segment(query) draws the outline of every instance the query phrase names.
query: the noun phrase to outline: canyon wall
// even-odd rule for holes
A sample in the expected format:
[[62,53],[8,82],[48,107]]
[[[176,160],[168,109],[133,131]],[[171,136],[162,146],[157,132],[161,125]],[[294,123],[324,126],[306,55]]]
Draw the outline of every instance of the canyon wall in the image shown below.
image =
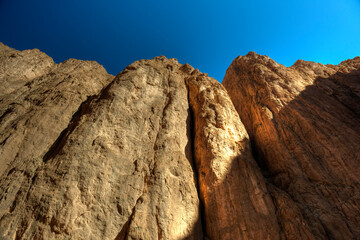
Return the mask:
[[294,66],[287,68],[266,57],[252,53],[235,59],[226,74],[223,85],[187,64],[179,64],[176,59],[168,59],[162,56],[149,60],[136,61],[114,77],[96,62],[71,59],[59,64],[37,49],[17,51],[0,43],[0,239],[270,239],[356,239],[360,237],[359,189],[360,151],[360,101],[359,58],[346,61],[337,66],[298,61]]
[[251,52],[247,55],[236,58],[227,71],[223,82],[250,136],[255,157],[268,183],[268,188],[275,204],[278,220],[286,239],[358,239],[360,235],[360,124],[360,57],[345,61],[337,66],[327,65],[299,60],[292,66],[288,68],[277,63],[268,57]]

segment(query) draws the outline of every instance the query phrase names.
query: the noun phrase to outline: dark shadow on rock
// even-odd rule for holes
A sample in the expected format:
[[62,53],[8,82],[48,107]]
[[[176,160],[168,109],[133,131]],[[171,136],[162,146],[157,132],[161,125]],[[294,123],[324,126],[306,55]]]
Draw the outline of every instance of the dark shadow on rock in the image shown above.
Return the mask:
[[[339,72],[329,77],[319,77],[278,112],[270,106],[277,105],[264,98],[258,104],[252,107],[252,117],[246,119],[245,115],[240,113],[245,119],[244,123],[257,150],[257,156],[263,156],[259,164],[262,169],[266,169],[268,181],[291,199],[292,203],[296,205],[309,226],[313,235],[321,239],[355,239],[360,238],[360,100],[360,68],[347,73]],[[272,119],[267,118],[261,106],[267,106],[273,115]]]
[[[208,209],[201,211],[201,218],[197,220],[203,224],[203,239],[207,240],[211,239],[206,233],[213,233],[217,231],[221,237],[220,239],[266,239],[267,236],[273,239],[280,239],[280,227],[278,226],[276,214],[274,206],[271,200],[270,194],[267,190],[266,181],[261,174],[261,171],[251,153],[250,146],[250,141],[247,139],[245,145],[249,146],[242,155],[232,158],[231,165],[225,178],[211,189],[211,193],[207,195]],[[219,223],[218,228],[212,228],[205,224],[208,221]],[[195,226],[190,236],[197,234]],[[228,226],[224,228],[219,224],[226,222]],[[189,239],[191,237],[186,237],[181,240]]]

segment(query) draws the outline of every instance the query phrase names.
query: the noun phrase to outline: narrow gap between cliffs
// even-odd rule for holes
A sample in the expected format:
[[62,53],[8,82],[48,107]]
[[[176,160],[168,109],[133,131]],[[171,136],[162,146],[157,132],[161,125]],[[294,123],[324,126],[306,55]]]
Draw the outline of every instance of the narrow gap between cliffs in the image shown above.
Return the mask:
[[189,118],[190,116],[189,125],[189,131],[190,129],[189,139],[191,147],[191,157],[192,161],[191,165],[193,169],[196,187],[197,192],[199,201],[199,210],[200,218],[202,229],[203,239],[207,239],[206,223],[205,214],[205,207],[201,197],[200,189],[199,174],[199,170],[197,164],[195,150],[195,133],[196,135],[195,126],[195,118],[190,101],[189,90],[188,88],[188,93],[189,113]]
[[257,145],[256,142],[252,136],[249,136],[250,140],[250,142],[251,152],[254,159],[260,169],[263,176],[267,179],[270,177],[270,173],[268,167],[268,166],[264,157],[264,155]]

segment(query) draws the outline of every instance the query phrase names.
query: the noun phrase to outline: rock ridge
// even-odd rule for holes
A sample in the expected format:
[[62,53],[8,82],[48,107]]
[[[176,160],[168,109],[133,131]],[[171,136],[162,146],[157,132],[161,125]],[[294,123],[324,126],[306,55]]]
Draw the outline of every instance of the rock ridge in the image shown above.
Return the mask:
[[356,239],[360,237],[360,186],[359,182],[360,158],[360,57],[344,61],[338,65],[326,65],[300,60],[290,67],[286,67],[265,56],[253,52],[235,59],[227,71],[222,84],[189,65],[161,56],[132,63],[115,77],[109,74],[96,62],[71,59],[59,64],[37,49],[18,51],[0,44],[0,239],[272,239]]
[[300,60],[288,68],[277,63],[268,57],[252,53],[236,58],[227,71],[223,82],[249,134],[257,153],[259,165],[263,167],[267,175],[268,187],[274,202],[284,238],[289,239],[356,239],[360,236],[359,221],[359,188],[360,130],[359,126],[360,118],[359,104],[360,100],[360,84],[359,57],[344,61],[338,65],[328,65]]
[[[220,237],[232,238],[241,232],[240,227],[248,229],[240,239],[257,236],[270,239],[271,231],[267,230],[263,233],[247,222],[237,223],[240,218],[229,218],[223,222],[227,210],[234,209],[234,203],[242,198],[247,199],[246,205],[274,213],[274,209],[264,185],[264,181],[251,155],[247,134],[224,88],[216,81],[187,64],[180,64],[175,60],[160,56],[150,60],[137,61],[127,67],[114,78],[92,63],[72,59],[58,65],[53,64],[51,69],[45,69],[34,78],[23,77],[17,87],[20,93],[13,91],[4,96],[1,103],[4,108],[2,127],[8,131],[9,140],[5,138],[1,150],[9,157],[1,162],[9,166],[3,173],[0,183],[0,229],[3,237],[19,239],[37,238],[68,239],[212,239]],[[216,139],[206,139],[206,149],[193,138],[205,128],[207,133],[222,132]],[[18,128],[31,129],[40,118],[55,124],[47,124],[25,136]],[[241,183],[239,163],[255,173],[248,182]],[[215,214],[201,206],[201,200],[208,205],[224,209]],[[215,178],[202,179],[203,170],[218,173]],[[211,194],[206,191],[198,191],[199,186],[210,188],[216,185],[218,190]],[[24,68],[31,68],[28,60],[19,59],[16,64]],[[29,102],[20,116],[18,107],[30,98],[37,99]],[[201,159],[201,155],[207,151],[213,152],[215,156],[208,159]],[[82,66],[92,75],[92,83],[87,79]],[[91,92],[84,91],[90,87],[84,83],[99,86]],[[230,180],[225,180],[227,168],[232,168]],[[21,151],[14,156],[15,145],[21,145]],[[250,190],[254,187],[262,194],[258,197]],[[233,198],[221,204],[216,198]],[[41,56],[47,61],[46,55],[36,50],[32,52]],[[224,153],[217,144],[223,144],[228,151]],[[218,232],[214,229],[219,223],[223,229]],[[254,213],[259,222],[264,215]],[[228,233],[230,227],[237,228],[236,232]],[[221,190],[220,184],[226,186],[225,191]],[[275,224],[274,219],[265,224]],[[8,75],[2,81],[14,76]],[[56,133],[51,133],[57,125]],[[219,107],[213,105],[220,101]],[[35,149],[38,144],[43,148]],[[198,157],[202,161],[193,161]],[[54,111],[49,113],[50,106]]]

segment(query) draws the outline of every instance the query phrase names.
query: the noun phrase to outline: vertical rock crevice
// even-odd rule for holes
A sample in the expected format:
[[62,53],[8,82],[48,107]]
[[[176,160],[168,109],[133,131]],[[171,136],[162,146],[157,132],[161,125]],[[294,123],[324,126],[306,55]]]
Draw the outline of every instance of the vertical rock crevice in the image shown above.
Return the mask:
[[265,179],[268,178],[269,178],[269,170],[267,165],[267,161],[264,159],[264,155],[258,147],[256,142],[253,138],[253,137],[249,135],[251,151],[253,157],[258,166],[262,173]]
[[136,203],[132,210],[131,214],[128,219],[123,225],[120,232],[119,233],[115,238],[114,240],[126,240],[128,236],[129,230],[131,223],[132,220],[135,213],[136,204],[137,205],[139,200],[142,196],[136,201]]
[[[205,214],[206,214],[204,202],[203,202],[200,189],[199,171],[200,173],[199,167],[196,160],[197,156],[196,155],[195,144],[196,126],[194,113],[190,102],[190,93],[188,85],[187,85],[189,108],[189,124],[188,122],[189,128],[189,133],[188,135],[191,146],[190,148],[191,150],[192,168],[194,173],[196,188],[199,200],[199,219],[201,222],[203,238],[205,240],[210,238],[207,236],[206,225],[206,218]],[[184,79],[184,80],[186,84],[186,79]]]
[[49,57],[37,50],[19,52],[0,45],[0,67],[11,66],[0,79],[0,137],[0,238],[19,239],[177,239],[268,239],[350,239],[359,236],[360,208],[359,181],[359,163],[351,159],[359,159],[359,115],[358,94],[359,59],[348,61],[346,66],[329,66],[299,61],[290,68],[286,68],[265,57],[251,53],[246,57],[237,58],[227,72],[224,82],[225,88],[215,80],[185,64],[161,56],[153,59],[134,62],[114,79],[97,63],[72,59],[57,65]]
[[[126,238],[131,239],[202,239],[201,223],[197,222],[199,215],[199,205],[193,173],[190,146],[191,148],[191,140],[188,136],[189,126],[189,110],[186,87],[183,81],[184,74],[179,69],[180,65],[173,59],[167,59],[163,57],[158,57],[150,61],[144,60],[134,63],[130,68],[133,72],[131,81],[137,92],[134,102],[138,106],[140,101],[145,101],[144,108],[151,110],[142,112],[130,117],[146,119],[145,124],[139,121],[140,126],[145,126],[144,130],[135,129],[140,134],[148,135],[149,139],[144,145],[149,145],[146,155],[141,155],[142,159],[137,160],[136,168],[143,172],[146,179],[141,202],[135,204],[134,213],[128,228]],[[126,86],[128,77],[124,75],[124,81],[120,82]],[[146,78],[142,77],[145,73]]]
[[[198,189],[200,198],[204,205],[204,212],[203,210],[205,233],[209,239],[280,239],[279,230],[272,201],[266,189],[265,182],[251,154],[249,138],[231,101],[224,88],[215,80],[195,70],[185,81],[189,90],[189,98],[190,106],[194,114],[193,122],[195,135],[193,140],[194,144],[195,163],[198,176]],[[258,229],[259,224],[265,227]]]

